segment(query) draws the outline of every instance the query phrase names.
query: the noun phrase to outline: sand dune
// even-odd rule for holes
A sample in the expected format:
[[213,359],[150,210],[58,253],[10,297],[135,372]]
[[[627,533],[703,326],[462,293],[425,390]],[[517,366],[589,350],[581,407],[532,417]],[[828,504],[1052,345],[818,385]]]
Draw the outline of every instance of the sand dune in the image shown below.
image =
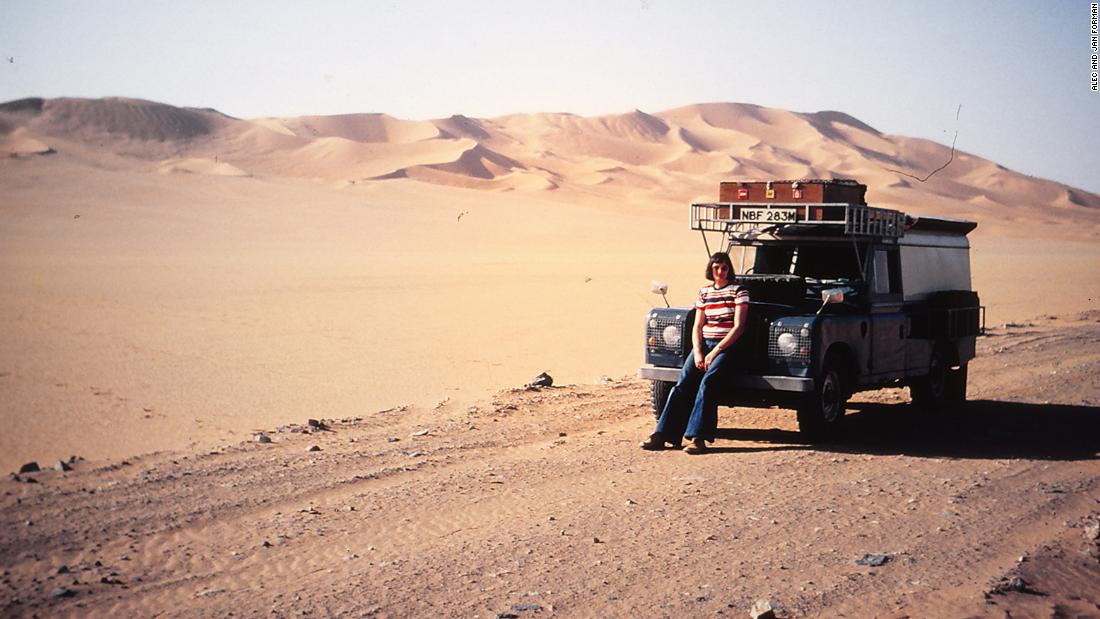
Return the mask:
[[[245,174],[330,180],[345,184],[401,179],[478,189],[536,191],[571,188],[612,200],[626,191],[633,198],[663,203],[710,198],[717,182],[733,177],[775,178],[856,177],[871,186],[869,198],[880,205],[939,214],[965,213],[998,226],[1002,209],[1012,209],[1016,220],[1030,217],[1078,238],[1090,238],[1100,231],[1100,196],[1061,184],[1020,174],[965,152],[928,140],[888,135],[840,111],[800,113],[740,103],[696,104],[656,113],[640,111],[591,117],[560,113],[510,115],[488,120],[458,116],[413,122],[378,113],[239,120],[211,110],[184,108],[131,99],[25,99],[0,105],[1,147],[12,156],[64,149],[87,158],[119,156],[162,164],[167,161],[212,160]],[[950,160],[950,165],[925,180],[926,176]]]
[[46,100],[31,100],[31,107],[37,111],[27,122],[28,129],[48,135],[85,139],[109,138],[144,141],[190,140],[214,133],[233,120],[215,111],[181,108],[143,100],[116,98],[92,100],[62,98]]
[[731,156],[717,152],[693,152],[685,153],[674,160],[661,164],[662,169],[693,175],[723,175],[731,178],[736,177],[737,162]]
[[160,171],[164,173],[177,173],[208,174],[222,176],[247,176],[247,173],[232,165],[224,162],[203,158],[188,158],[177,160],[168,160],[161,164]]
[[456,174],[483,179],[491,179],[508,174],[517,169],[521,170],[526,168],[521,162],[509,158],[492,151],[480,145],[465,150],[455,161],[429,166],[435,169]]
[[562,127],[563,130],[578,133],[594,134],[635,141],[663,142],[670,131],[669,125],[660,118],[636,109],[628,113],[620,115],[611,115],[578,119],[574,122]]
[[53,149],[47,143],[36,137],[25,128],[21,127],[8,131],[0,131],[0,152],[4,152],[10,156],[40,155],[53,153]]
[[484,128],[482,123],[483,122],[460,115],[455,115],[446,119],[442,119],[434,121],[434,125],[440,129],[442,137],[465,137],[480,141],[487,140],[491,137],[489,132]]
[[429,122],[403,121],[384,114],[349,114],[332,116],[305,116],[285,120],[282,124],[296,135],[309,138],[322,137],[337,137],[362,142],[408,143],[440,137],[440,130]]
[[463,153],[475,147],[476,143],[468,139],[405,143],[381,143],[359,142],[341,138],[326,137],[312,140],[300,149],[284,152],[282,159],[267,158],[252,163],[261,171],[278,175],[329,178],[365,179],[390,173],[405,167],[452,162],[461,157]]
[[730,130],[755,136],[758,140],[783,148],[799,147],[814,139],[814,134],[811,125],[797,113],[747,104],[729,103],[715,103],[689,106],[658,114],[662,117],[670,118],[682,126],[692,127],[701,125],[719,129]]

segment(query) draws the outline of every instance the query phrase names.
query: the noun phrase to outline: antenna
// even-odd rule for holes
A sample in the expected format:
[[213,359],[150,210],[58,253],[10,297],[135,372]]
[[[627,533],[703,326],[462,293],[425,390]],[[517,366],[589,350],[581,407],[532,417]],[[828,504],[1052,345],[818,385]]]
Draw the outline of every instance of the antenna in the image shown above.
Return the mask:
[[922,183],[925,182],[935,174],[948,166],[954,159],[956,143],[958,135],[958,130],[957,125],[961,111],[962,104],[959,103],[956,113],[956,128],[951,147],[950,155],[948,159],[945,163],[922,178],[902,171],[890,168],[886,168],[887,171],[903,175]]

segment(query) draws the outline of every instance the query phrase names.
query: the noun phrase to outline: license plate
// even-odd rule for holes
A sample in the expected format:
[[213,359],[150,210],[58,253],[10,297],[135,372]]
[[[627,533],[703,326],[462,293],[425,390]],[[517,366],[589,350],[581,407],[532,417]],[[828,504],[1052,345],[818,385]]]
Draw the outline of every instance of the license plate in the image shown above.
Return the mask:
[[740,221],[768,223],[793,223],[797,221],[797,209],[766,208],[740,208]]

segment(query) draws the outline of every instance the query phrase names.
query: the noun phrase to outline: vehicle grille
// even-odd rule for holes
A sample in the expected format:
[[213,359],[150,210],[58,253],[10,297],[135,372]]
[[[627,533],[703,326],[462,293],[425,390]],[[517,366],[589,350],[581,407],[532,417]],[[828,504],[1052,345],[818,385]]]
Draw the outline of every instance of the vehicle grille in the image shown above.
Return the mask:
[[[653,308],[646,317],[646,363],[660,367],[682,367],[687,350],[691,348],[691,341],[690,324],[692,324],[694,310],[690,308]],[[666,342],[664,337],[666,330],[679,335],[679,341]],[[654,344],[648,344],[651,337]]]
[[[809,335],[800,335],[804,328],[803,325],[787,325],[772,323],[768,343],[768,357],[775,359],[807,362],[810,357],[811,339]],[[785,333],[789,333],[795,337],[796,351],[794,355],[786,355],[781,352],[778,345],[779,336]]]
[[[657,343],[649,347],[651,351],[664,353],[681,354],[684,350],[684,339],[685,335],[683,332],[684,321],[681,315],[659,315],[650,318],[647,324],[646,337],[648,343],[652,337]],[[664,333],[668,326],[672,326],[680,331],[680,341],[678,346],[670,346],[665,342]]]

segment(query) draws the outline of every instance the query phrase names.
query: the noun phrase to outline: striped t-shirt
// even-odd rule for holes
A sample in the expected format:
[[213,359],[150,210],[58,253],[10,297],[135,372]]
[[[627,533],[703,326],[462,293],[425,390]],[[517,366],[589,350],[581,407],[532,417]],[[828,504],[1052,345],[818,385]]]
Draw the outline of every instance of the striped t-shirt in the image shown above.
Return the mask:
[[720,289],[715,289],[713,285],[700,289],[698,298],[696,302],[696,312],[702,311],[705,318],[702,330],[703,339],[721,339],[733,329],[735,309],[737,305],[750,303],[749,293],[747,289],[731,283]]

